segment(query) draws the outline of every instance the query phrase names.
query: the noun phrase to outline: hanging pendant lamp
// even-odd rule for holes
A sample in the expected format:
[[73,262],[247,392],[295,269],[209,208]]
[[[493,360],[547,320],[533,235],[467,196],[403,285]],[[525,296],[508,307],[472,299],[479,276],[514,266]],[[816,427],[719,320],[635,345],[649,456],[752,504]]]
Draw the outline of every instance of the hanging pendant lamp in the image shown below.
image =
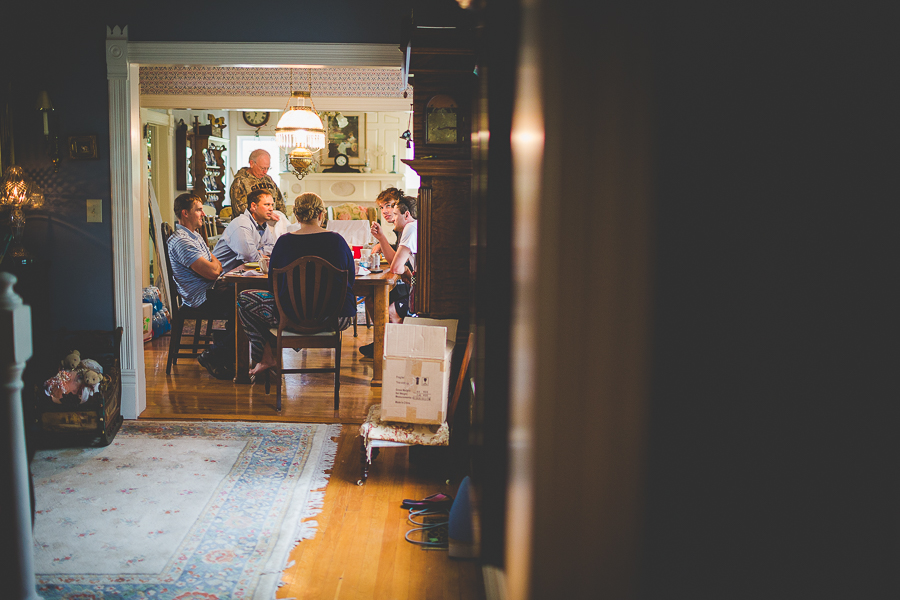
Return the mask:
[[[288,152],[288,158],[292,171],[300,180],[304,177],[313,161],[313,153],[326,147],[326,139],[324,127],[312,101],[311,94],[311,70],[309,70],[309,91],[293,91],[292,86],[292,70],[290,85],[291,96],[285,109],[275,129],[277,143]],[[305,99],[309,99],[310,107],[305,106]]]

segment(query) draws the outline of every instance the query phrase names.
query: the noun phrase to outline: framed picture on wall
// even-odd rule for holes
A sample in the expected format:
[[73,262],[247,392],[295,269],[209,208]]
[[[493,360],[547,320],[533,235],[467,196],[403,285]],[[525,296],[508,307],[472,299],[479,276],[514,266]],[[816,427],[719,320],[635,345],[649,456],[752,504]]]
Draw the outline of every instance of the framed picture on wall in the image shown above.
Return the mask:
[[97,147],[97,135],[77,135],[68,137],[69,155],[70,160],[93,159],[98,158]]
[[365,147],[365,112],[348,112],[328,111],[321,114],[326,131],[327,143],[326,147],[321,154],[321,163],[326,166],[334,165],[334,158],[340,154],[345,154],[349,159],[349,165],[361,165],[365,163],[364,151]]

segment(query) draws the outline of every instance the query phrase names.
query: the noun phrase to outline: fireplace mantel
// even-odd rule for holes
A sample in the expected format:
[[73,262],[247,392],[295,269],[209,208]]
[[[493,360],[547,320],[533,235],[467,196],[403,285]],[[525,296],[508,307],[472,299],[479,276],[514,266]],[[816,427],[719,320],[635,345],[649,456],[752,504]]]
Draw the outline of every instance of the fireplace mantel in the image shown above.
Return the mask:
[[365,206],[375,206],[375,199],[381,191],[388,187],[402,188],[404,176],[399,173],[310,173],[301,180],[291,173],[280,173],[280,187],[285,196],[286,204],[291,207],[295,198],[301,193],[314,192],[322,198],[326,206],[335,206],[349,201]]

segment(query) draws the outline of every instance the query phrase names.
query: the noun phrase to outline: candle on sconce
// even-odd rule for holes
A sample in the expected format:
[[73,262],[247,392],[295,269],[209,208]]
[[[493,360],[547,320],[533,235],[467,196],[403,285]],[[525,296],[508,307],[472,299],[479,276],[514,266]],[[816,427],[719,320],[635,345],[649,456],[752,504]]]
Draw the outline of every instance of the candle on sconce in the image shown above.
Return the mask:
[[394,142],[393,147],[393,155],[396,156],[397,154],[397,144],[398,143]]

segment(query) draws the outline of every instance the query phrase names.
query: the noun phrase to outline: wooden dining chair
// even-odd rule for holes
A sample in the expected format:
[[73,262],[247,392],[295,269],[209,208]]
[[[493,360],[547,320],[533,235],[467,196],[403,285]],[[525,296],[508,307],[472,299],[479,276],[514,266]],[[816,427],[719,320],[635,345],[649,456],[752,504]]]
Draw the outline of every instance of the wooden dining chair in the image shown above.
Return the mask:
[[[356,298],[357,310],[354,314],[352,319],[353,327],[353,333],[354,337],[358,337],[358,306],[365,303],[365,296],[357,296]],[[365,319],[365,323],[367,328],[373,327],[368,314],[364,309]]]
[[[295,373],[334,373],[334,410],[336,414],[339,409],[341,348],[341,331],[336,331],[333,327],[343,307],[347,292],[348,273],[334,266],[324,259],[312,255],[297,259],[285,267],[272,270],[273,292],[279,315],[278,327],[270,329],[276,340],[275,353],[276,366],[269,370],[275,378],[276,388],[276,410],[281,411],[282,383],[283,375]],[[334,350],[333,367],[308,367],[288,369],[283,368],[282,352],[284,348],[318,348]],[[281,297],[283,288],[287,290],[289,301],[286,306]],[[265,392],[269,391],[268,378]]]
[[371,405],[366,419],[359,430],[362,441],[361,449],[362,477],[357,481],[357,485],[362,485],[367,481],[369,467],[381,448],[388,447],[425,446],[449,446],[452,423],[462,388],[465,384],[468,369],[474,349],[475,334],[470,332],[454,389],[448,405],[446,421],[439,425],[416,424],[386,421],[381,419],[381,404]]
[[201,229],[202,234],[211,250],[222,236],[218,233],[218,229],[216,221],[216,210],[214,206],[204,204],[202,208],[204,213]]
[[[214,317],[210,312],[187,306],[179,293],[174,278],[168,246],[168,240],[174,232],[171,226],[166,222],[162,222],[163,246],[171,298],[171,323],[170,340],[167,359],[166,374],[171,374],[172,365],[177,364],[178,358],[196,358],[212,345],[212,332]],[[193,341],[189,343],[182,343],[182,336],[185,322],[194,321]],[[206,331],[202,334],[202,324],[206,322]]]

